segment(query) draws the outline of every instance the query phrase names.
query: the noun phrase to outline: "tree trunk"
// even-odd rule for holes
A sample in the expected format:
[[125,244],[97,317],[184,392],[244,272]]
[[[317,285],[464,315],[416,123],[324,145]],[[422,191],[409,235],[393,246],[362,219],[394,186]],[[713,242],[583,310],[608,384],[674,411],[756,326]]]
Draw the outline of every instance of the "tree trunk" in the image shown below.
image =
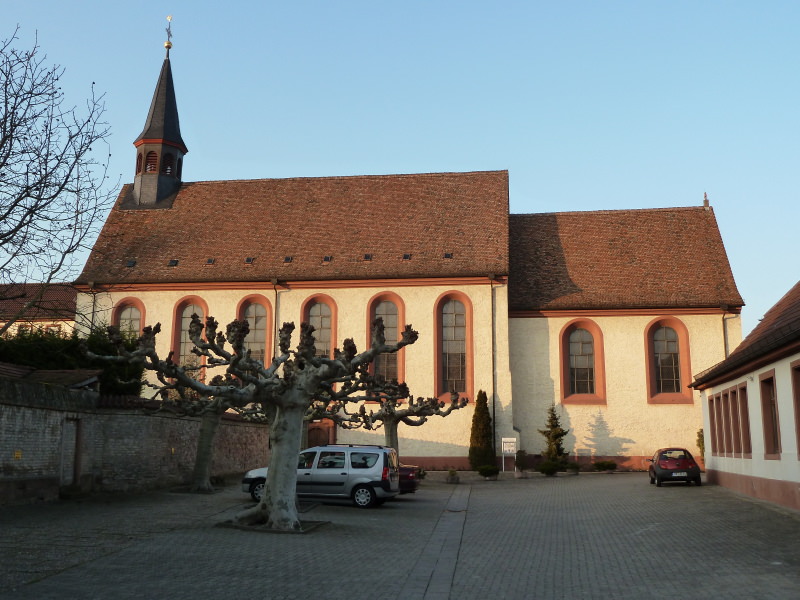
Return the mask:
[[385,445],[394,448],[399,456],[399,440],[398,433],[399,419],[388,419],[384,421]]
[[254,509],[246,511],[236,517],[236,521],[245,524],[264,524],[271,529],[286,531],[301,530],[296,503],[297,462],[302,436],[302,429],[305,423],[304,419],[305,407],[299,406],[291,406],[287,408],[279,408],[271,427],[270,434],[272,445],[272,451],[264,493],[260,502]]
[[213,447],[216,433],[218,429],[221,419],[221,413],[213,412],[206,412],[202,417],[198,438],[193,476],[193,482],[191,491],[209,493],[214,491],[213,487],[210,480],[213,455]]

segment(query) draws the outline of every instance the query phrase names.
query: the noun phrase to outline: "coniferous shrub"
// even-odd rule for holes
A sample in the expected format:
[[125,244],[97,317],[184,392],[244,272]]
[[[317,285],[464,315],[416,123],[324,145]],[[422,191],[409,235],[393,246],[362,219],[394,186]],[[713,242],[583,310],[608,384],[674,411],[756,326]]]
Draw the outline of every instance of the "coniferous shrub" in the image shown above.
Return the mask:
[[548,415],[545,429],[537,430],[546,438],[546,449],[542,454],[546,461],[562,464],[566,462],[567,453],[564,449],[562,439],[569,433],[568,429],[563,429],[560,422],[560,418],[557,412],[554,403],[548,410]]
[[488,407],[488,399],[486,394],[482,389],[477,393],[475,409],[473,416],[470,440],[469,457],[470,466],[473,470],[477,470],[480,466],[496,464],[496,455],[493,443],[493,439],[491,425],[491,419]]

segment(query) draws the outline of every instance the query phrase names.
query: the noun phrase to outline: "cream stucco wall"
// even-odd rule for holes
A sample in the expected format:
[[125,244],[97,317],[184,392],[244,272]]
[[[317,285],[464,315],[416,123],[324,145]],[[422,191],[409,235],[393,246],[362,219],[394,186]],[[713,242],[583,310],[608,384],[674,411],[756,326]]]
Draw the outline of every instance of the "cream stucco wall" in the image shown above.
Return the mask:
[[[747,374],[702,391],[703,417],[706,431],[711,432],[708,398],[726,390],[744,384],[747,390],[749,426],[750,430],[752,454],[748,457],[725,455],[720,448],[717,453],[712,453],[712,447],[708,434],[706,438],[705,461],[707,468],[721,472],[743,476],[800,483],[800,449],[798,445],[797,421],[800,417],[795,410],[791,364],[800,360],[800,352],[780,360],[766,365]],[[761,398],[760,375],[773,370],[774,374],[781,445],[780,459],[765,458],[765,442]]]
[[544,448],[544,437],[537,431],[545,426],[546,412],[551,403],[556,403],[564,427],[571,430],[563,443],[572,456],[630,456],[627,466],[631,468],[645,468],[644,459],[660,447],[671,445],[684,446],[695,452],[697,431],[703,426],[700,395],[693,391],[693,404],[648,404],[645,349],[645,329],[656,317],[670,317],[681,320],[689,333],[691,373],[681,373],[684,383],[690,383],[693,375],[721,361],[725,356],[725,336],[723,327],[727,328],[728,346],[733,348],[741,339],[740,318],[727,315],[724,322],[721,314],[672,315],[660,314],[607,315],[586,317],[602,330],[605,358],[606,404],[575,405],[561,403],[561,364],[559,339],[563,328],[576,316],[525,318],[513,318],[510,322],[510,350],[515,406],[514,424],[519,429],[521,447],[530,453],[540,453]]
[[[105,292],[95,296],[79,295],[78,310],[93,315],[95,324],[110,323],[114,304],[134,296],[145,306],[145,324],[161,323],[162,331],[158,340],[157,352],[165,358],[169,350],[175,325],[173,321],[176,306],[187,296],[199,296],[208,306],[208,312],[223,326],[237,317],[236,310],[245,297],[258,293],[267,299],[278,325],[288,320],[300,324],[303,303],[319,293],[328,297],[336,304],[336,346],[341,347],[345,338],[352,337],[359,348],[365,348],[369,340],[367,306],[376,295],[390,292],[402,299],[405,323],[411,324],[419,333],[418,342],[404,349],[405,377],[413,396],[434,396],[435,307],[437,300],[444,294],[455,291],[467,297],[472,310],[473,393],[484,389],[495,409],[498,450],[501,438],[513,436],[512,425],[511,385],[508,350],[507,287],[501,284],[490,285],[486,279],[483,283],[450,285],[404,285],[384,287],[351,286],[292,289],[278,289],[277,296],[270,284],[262,289],[196,289]],[[445,418],[432,417],[421,427],[400,426],[401,455],[417,457],[465,457],[468,451],[473,403]],[[336,440],[345,443],[383,443],[383,432],[339,431]]]

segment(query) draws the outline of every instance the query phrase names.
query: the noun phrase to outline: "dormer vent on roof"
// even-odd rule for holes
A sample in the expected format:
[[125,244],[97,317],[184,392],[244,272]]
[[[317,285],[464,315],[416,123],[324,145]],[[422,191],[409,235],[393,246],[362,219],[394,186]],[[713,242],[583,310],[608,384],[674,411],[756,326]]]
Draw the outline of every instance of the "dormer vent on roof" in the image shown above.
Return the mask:
[[254,257],[246,257],[244,261],[246,265],[252,265],[255,259]]
[[167,266],[172,267],[174,267],[178,265],[179,261],[178,259],[170,259]]
[[293,256],[285,256],[283,262],[285,263],[283,264],[288,264],[292,262],[293,260]]
[[208,265],[214,265],[216,259],[214,258],[208,258],[205,264]]
[[409,253],[404,253],[403,256],[403,260],[411,260],[412,255]]
[[326,264],[332,262],[333,258],[333,256],[331,255],[325,255],[323,258],[323,263]]
[[443,258],[446,259],[452,259],[453,257],[453,253],[449,252],[445,252]]
[[363,257],[363,260],[366,261],[371,261],[373,257],[374,256],[370,253],[365,253]]
[[136,264],[136,260],[131,259],[126,262],[126,267],[131,268],[135,266]]

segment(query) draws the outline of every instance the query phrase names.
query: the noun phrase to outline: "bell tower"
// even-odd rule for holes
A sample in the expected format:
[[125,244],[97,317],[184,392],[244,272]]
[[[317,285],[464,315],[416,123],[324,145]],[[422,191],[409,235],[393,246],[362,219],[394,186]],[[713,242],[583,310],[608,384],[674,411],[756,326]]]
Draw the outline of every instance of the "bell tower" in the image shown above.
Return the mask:
[[175,194],[180,187],[182,174],[183,158],[188,152],[181,136],[169,54],[172,47],[171,16],[166,18],[170,23],[167,29],[166,53],[144,128],[133,144],[137,150],[134,183],[134,196],[136,204],[142,207],[155,207]]

